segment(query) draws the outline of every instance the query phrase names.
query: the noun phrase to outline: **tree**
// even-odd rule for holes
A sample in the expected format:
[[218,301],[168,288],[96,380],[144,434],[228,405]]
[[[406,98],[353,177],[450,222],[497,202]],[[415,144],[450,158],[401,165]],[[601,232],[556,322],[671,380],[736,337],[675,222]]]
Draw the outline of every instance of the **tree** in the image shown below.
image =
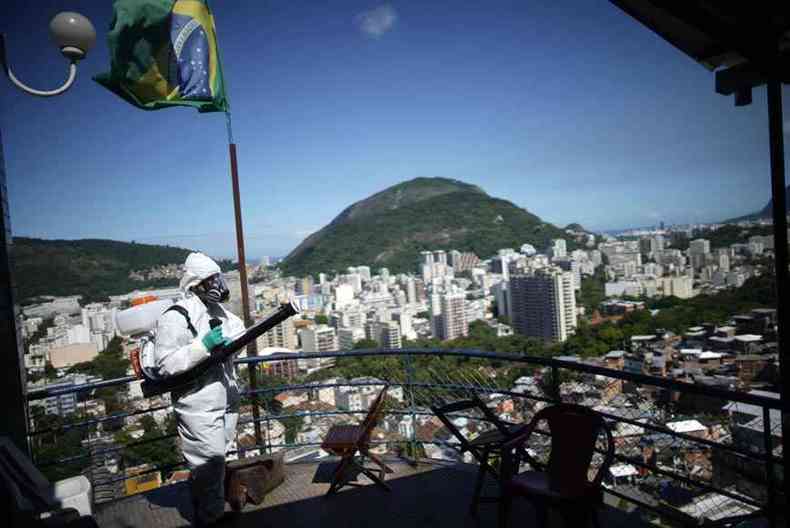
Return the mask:
[[278,419],[285,426],[285,441],[289,444],[295,443],[297,434],[301,431],[305,419],[301,416],[286,416]]
[[169,433],[162,430],[151,415],[144,415],[139,422],[144,432],[140,440],[135,440],[125,431],[116,434],[115,438],[118,443],[127,446],[123,453],[123,459],[127,467],[143,464],[150,464],[156,467],[172,466],[182,462],[183,458],[174,438],[162,438]]
[[44,373],[44,377],[47,379],[55,379],[57,376],[57,372],[50,361],[46,361],[45,366]]
[[317,314],[314,318],[315,323],[320,325],[321,324],[328,324],[329,320],[327,316],[321,314]]
[[90,461],[89,457],[75,459],[65,463],[63,460],[81,456],[86,454],[82,442],[96,427],[75,427],[64,430],[66,424],[88,420],[89,416],[79,413],[72,414],[67,419],[55,414],[45,414],[43,407],[36,406],[31,408],[31,413],[35,431],[44,432],[31,437],[31,445],[34,461],[49,480],[53,482],[79,474],[89,465]]
[[605,284],[606,280],[603,267],[599,267],[593,276],[588,277],[586,276],[582,278],[581,288],[577,294],[579,303],[585,308],[586,313],[591,314],[605,299]]
[[366,339],[361,339],[356,341],[353,346],[353,349],[357,350],[362,349],[371,349],[378,348],[379,346],[378,342],[374,340],[364,338]]
[[30,345],[38,343],[39,340],[47,335],[47,329],[54,326],[54,318],[48,318],[43,320],[36,330],[36,331],[26,338],[24,342],[24,350],[25,354],[29,353],[29,349]]

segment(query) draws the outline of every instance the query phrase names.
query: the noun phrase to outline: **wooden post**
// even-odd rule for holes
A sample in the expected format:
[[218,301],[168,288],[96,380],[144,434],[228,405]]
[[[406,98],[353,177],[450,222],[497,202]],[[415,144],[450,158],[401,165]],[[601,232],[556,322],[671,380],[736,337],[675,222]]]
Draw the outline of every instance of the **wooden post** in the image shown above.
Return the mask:
[[[250,327],[253,323],[250,310],[243,228],[241,212],[240,196],[236,147],[230,131],[230,116],[228,115],[229,148],[236,231],[239,272],[241,287],[243,317],[245,326]],[[256,445],[260,445],[262,440],[257,394],[252,394],[252,410],[254,422],[255,438]],[[249,364],[248,369],[250,390],[254,392],[257,388],[256,373],[258,369],[258,364]],[[248,357],[258,356],[256,341],[252,341],[247,347],[247,353]]]

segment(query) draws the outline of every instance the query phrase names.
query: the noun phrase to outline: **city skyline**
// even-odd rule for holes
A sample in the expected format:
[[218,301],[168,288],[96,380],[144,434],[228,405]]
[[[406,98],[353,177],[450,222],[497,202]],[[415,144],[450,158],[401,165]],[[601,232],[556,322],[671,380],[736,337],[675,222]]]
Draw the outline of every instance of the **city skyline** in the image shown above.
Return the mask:
[[[574,221],[596,231],[668,223],[712,222],[758,210],[770,199],[764,90],[756,90],[753,106],[734,109],[731,99],[714,94],[712,75],[608,4],[566,7],[498,2],[484,8],[450,1],[426,8],[410,2],[351,2],[342,6],[298,6],[276,3],[233,10],[214,5],[239,149],[246,240],[249,256],[283,255],[353,202],[397,183],[419,176],[444,176],[479,185],[491,195],[504,198],[561,227]],[[66,6],[91,17],[99,34],[97,46],[81,66],[76,87],[54,102],[28,98],[7,86],[0,94],[5,111],[2,116],[13,234],[46,238],[105,238],[189,247],[222,257],[236,254],[223,117],[179,109],[148,113],[132,108],[94,84],[89,77],[108,68],[105,36],[112,9],[80,0]],[[7,22],[9,57],[20,78],[36,86],[57,83],[66,67],[48,41],[47,22],[64,5],[50,0],[34,6],[13,2]]]

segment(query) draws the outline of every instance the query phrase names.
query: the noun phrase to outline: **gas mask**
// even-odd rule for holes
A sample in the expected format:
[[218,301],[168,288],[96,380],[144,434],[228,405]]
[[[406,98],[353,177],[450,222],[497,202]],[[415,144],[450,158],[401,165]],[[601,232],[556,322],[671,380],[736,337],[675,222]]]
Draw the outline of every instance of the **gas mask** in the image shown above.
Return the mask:
[[229,297],[230,292],[224,279],[221,273],[217,273],[205,279],[192,289],[195,294],[205,303],[218,303],[227,301]]

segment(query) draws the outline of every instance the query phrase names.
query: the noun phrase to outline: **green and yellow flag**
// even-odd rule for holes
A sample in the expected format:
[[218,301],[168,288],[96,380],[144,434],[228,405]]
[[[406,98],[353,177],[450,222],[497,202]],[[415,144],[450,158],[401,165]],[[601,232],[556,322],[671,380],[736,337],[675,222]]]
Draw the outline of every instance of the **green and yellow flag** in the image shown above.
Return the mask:
[[228,111],[228,106],[220,63],[213,17],[205,0],[115,0],[114,15],[108,37],[111,60],[111,71],[98,75],[93,79],[132,104],[146,110],[153,110],[174,106],[194,106],[201,112]]

